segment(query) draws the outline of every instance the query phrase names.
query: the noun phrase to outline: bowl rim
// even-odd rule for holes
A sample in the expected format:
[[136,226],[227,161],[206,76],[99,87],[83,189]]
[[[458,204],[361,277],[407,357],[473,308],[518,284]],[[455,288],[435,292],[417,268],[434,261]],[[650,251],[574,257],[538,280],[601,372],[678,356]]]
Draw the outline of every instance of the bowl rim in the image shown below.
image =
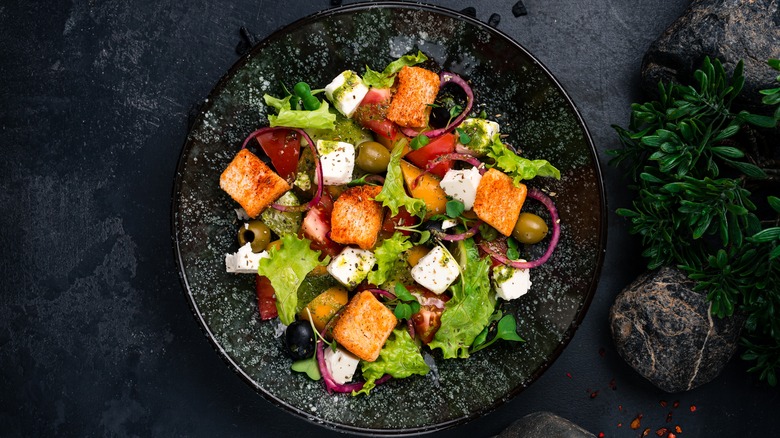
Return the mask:
[[[445,430],[473,421],[490,413],[514,398],[528,386],[540,378],[559,357],[568,345],[586,315],[599,284],[606,251],[608,210],[604,179],[598,154],[590,133],[579,109],[564,87],[545,65],[522,45],[500,30],[462,12],[436,5],[405,1],[391,1],[359,2],[322,10],[296,20],[273,31],[258,42],[236,60],[211,89],[206,98],[197,107],[197,116],[188,122],[187,135],[182,146],[175,171],[170,210],[172,243],[179,278],[191,310],[211,345],[232,371],[240,376],[244,382],[274,405],[306,421],[336,431],[375,436],[410,436]],[[329,17],[373,9],[406,9],[424,11],[453,18],[483,29],[504,40],[521,52],[540,69],[560,92],[564,100],[570,106],[583,133],[593,164],[601,208],[596,268],[589,282],[589,288],[573,320],[546,361],[529,376],[525,385],[519,385],[492,403],[466,415],[431,425],[394,429],[378,429],[348,425],[317,417],[278,398],[258,385],[228,353],[217,340],[207,323],[192,293],[186,274],[179,238],[180,230],[177,218],[182,183],[181,176],[186,164],[192,128],[202,122],[205,114],[214,101],[214,97],[220,94],[234,75],[246,65],[256,54],[273,41],[282,37],[292,30]]]

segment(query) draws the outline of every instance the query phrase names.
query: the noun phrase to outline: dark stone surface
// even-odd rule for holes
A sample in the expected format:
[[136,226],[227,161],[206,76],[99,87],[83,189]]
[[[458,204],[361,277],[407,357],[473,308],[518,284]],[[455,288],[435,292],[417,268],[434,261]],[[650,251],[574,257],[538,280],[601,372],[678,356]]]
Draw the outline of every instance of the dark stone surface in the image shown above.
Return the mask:
[[[262,38],[286,24],[330,6],[329,0],[280,2],[264,0],[166,0],[33,2],[10,0],[0,4],[0,210],[0,436],[316,436],[323,438],[344,436],[286,413],[253,391],[218,358],[192,314],[180,283],[171,243],[171,195],[176,164],[187,133],[188,115],[236,60],[241,25]],[[637,437],[627,425],[641,411],[645,427],[664,427],[670,408],[659,405],[659,400],[674,400],[634,372],[614,351],[607,316],[615,295],[643,269],[639,246],[627,233],[628,224],[612,212],[632,200],[620,171],[603,165],[610,211],[608,246],[599,286],[588,313],[568,347],[537,382],[487,416],[431,437],[492,437],[526,413],[550,410],[593,432],[613,437]],[[556,75],[578,106],[604,161],[606,149],[619,147],[611,124],[627,125],[630,103],[641,98],[638,73],[642,55],[650,44],[688,5],[687,0],[595,0],[588,2],[527,3],[529,15],[515,19],[510,13],[515,0],[480,2],[477,17],[485,22],[493,12],[504,16],[498,28],[525,46]],[[680,395],[674,419],[688,437],[733,436],[774,436],[774,424],[765,420],[780,409],[778,391],[758,385],[742,361],[732,360],[716,381]],[[471,0],[438,0],[429,2],[457,10],[477,4]],[[693,404],[698,408],[694,414],[683,408]]]
[[514,422],[497,436],[498,438],[595,438],[595,435],[568,420],[549,412],[536,412],[527,415]]
[[659,79],[665,83],[674,80],[681,83],[691,83],[694,71],[699,68],[705,56],[720,59],[727,72],[731,73],[738,62],[743,59],[746,80],[742,93],[736,102],[743,107],[756,111],[762,110],[760,89],[776,88],[778,72],[770,68],[765,61],[772,59],[780,59],[780,3],[776,0],[694,0],[687,11],[666,30],[649,48],[643,60],[642,73],[643,87],[649,93],[656,96]]
[[640,374],[662,390],[672,393],[691,390],[714,379],[723,369],[736,350],[743,319],[737,316],[720,319],[710,314],[706,295],[692,290],[693,283],[677,268],[664,267],[642,275],[619,294],[610,312],[611,331],[619,354]]

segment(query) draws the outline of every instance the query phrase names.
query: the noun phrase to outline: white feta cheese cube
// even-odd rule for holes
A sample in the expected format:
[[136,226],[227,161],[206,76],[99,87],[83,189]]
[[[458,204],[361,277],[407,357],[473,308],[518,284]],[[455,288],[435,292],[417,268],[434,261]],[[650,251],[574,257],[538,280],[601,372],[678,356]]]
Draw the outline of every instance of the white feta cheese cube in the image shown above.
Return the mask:
[[259,253],[253,253],[249,242],[244,245],[234,254],[226,254],[225,259],[226,271],[229,273],[237,273],[256,274],[258,269],[258,264],[261,258],[265,258],[270,257],[266,250]]
[[499,265],[493,269],[492,278],[495,289],[498,297],[508,301],[520,297],[528,292],[532,284],[530,280],[530,274],[529,269],[519,269],[504,265]]
[[347,288],[352,289],[365,279],[373,267],[376,260],[374,255],[371,251],[348,247],[331,260],[327,268],[328,273]]
[[324,360],[327,368],[335,382],[342,385],[351,381],[359,363],[360,359],[345,350],[338,348],[334,351],[331,347],[325,347],[324,356]]
[[369,90],[359,75],[353,71],[347,70],[338,75],[332,82],[325,87],[325,93],[327,97],[337,109],[341,113],[348,118],[352,118],[351,117]]
[[459,127],[469,136],[470,140],[467,145],[462,145],[459,140],[458,145],[464,147],[479,156],[483,156],[487,154],[489,148],[493,141],[494,136],[498,134],[500,126],[497,122],[479,118],[468,118],[463,121]]
[[338,185],[345,184],[351,181],[355,162],[355,146],[349,143],[336,141],[318,140],[316,146],[319,154],[323,177],[323,183],[326,185]]
[[481,178],[479,171],[475,166],[469,169],[457,170],[452,169],[446,172],[439,185],[447,195],[462,202],[466,210],[472,210],[477,191]]
[[456,261],[439,246],[437,246],[420,259],[418,263],[411,269],[411,275],[414,280],[422,286],[434,293],[439,294],[443,293],[456,280],[459,275],[459,267]]

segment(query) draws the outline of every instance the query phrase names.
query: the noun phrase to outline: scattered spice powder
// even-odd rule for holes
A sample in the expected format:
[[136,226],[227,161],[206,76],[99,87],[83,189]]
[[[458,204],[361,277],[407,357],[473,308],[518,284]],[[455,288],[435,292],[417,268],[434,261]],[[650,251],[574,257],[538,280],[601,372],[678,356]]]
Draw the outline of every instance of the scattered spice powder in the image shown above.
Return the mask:
[[642,436],[643,437],[648,436],[651,431],[651,429],[649,428],[647,428],[643,431]]
[[691,405],[690,407],[690,411],[692,412],[696,412],[697,408],[695,405]]
[[570,379],[572,378],[572,374],[568,372],[567,371],[566,376]]
[[621,413],[623,411],[623,407],[624,406],[620,405],[619,404],[618,409]]
[[663,400],[662,399],[659,403],[661,407],[666,407],[668,403],[666,402],[668,401]]
[[617,390],[616,381],[614,378],[609,382],[609,387],[613,390]]
[[676,425],[675,428],[675,432],[680,433],[682,433],[682,430],[680,426],[678,425]]
[[618,428],[622,427],[623,423],[622,425],[622,422],[618,422],[617,425]]
[[673,403],[673,408],[675,408],[675,409],[679,407],[679,401],[675,400]]
[[675,434],[670,432],[667,437],[668,438],[676,438],[676,435]]
[[662,427],[655,432],[657,436],[661,437],[667,434],[669,431],[667,428],[663,427]]
[[602,432],[599,432],[598,437],[599,438],[604,438],[605,436],[606,435]]
[[599,394],[599,390],[596,390],[590,393],[590,397],[591,399],[595,399],[598,395]]
[[666,422],[669,423],[672,421],[672,413],[671,411],[669,412],[668,413],[666,417]]
[[641,424],[641,420],[643,416],[642,414],[638,414],[636,418],[632,420],[632,421],[630,425],[631,429],[635,430],[639,428]]

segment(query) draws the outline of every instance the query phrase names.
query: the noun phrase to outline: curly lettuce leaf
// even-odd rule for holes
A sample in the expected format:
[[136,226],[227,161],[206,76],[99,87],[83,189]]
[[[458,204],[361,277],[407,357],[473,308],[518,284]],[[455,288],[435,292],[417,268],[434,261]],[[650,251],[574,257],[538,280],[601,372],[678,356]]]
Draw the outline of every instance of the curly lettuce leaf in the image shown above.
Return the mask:
[[376,285],[381,285],[388,281],[392,277],[395,270],[398,265],[397,262],[402,254],[413,246],[408,237],[399,232],[395,232],[392,237],[383,240],[375,250],[374,255],[376,259],[376,265],[378,269],[370,272],[368,276],[369,283]]
[[[496,302],[495,294],[492,290],[489,277],[491,263],[489,258],[480,258],[477,251],[467,250],[466,264],[462,271],[461,280],[452,286],[453,298],[446,303],[441,318],[441,326],[430,343],[428,347],[441,349],[444,359],[469,357],[469,349],[475,339],[489,323],[495,308]],[[475,246],[471,238],[463,242],[469,247]]]
[[560,179],[560,171],[549,163],[547,160],[530,160],[519,156],[503,144],[496,135],[487,152],[488,157],[492,158],[495,162],[495,167],[512,177],[516,184],[523,180],[529,180],[538,176],[545,177],[552,177],[556,179]]
[[276,305],[280,320],[283,324],[288,325],[294,321],[298,300],[297,292],[300,285],[304,282],[306,275],[319,265],[326,265],[329,260],[328,256],[323,262],[319,261],[320,251],[314,251],[309,248],[310,241],[306,239],[299,239],[295,234],[288,234],[281,237],[281,245],[278,249],[274,247],[269,248],[269,257],[260,259],[258,270],[259,275],[268,277],[274,289],[276,297]]
[[385,69],[381,72],[375,71],[366,66],[366,71],[363,76],[363,82],[368,86],[379,88],[390,88],[393,84],[396,74],[405,66],[413,66],[428,60],[427,56],[418,50],[417,55],[405,55],[387,65]]
[[282,99],[266,94],[263,99],[267,105],[276,109],[279,115],[268,114],[269,125],[273,127],[279,126],[284,127],[308,129],[326,129],[331,130],[335,128],[336,115],[328,111],[329,106],[327,101],[323,101],[319,108],[313,111],[305,110],[292,110],[290,102],[291,94]]
[[426,209],[425,203],[422,199],[418,199],[408,196],[404,188],[404,181],[402,172],[400,166],[400,161],[406,144],[406,140],[402,140],[397,142],[392,151],[384,184],[381,191],[375,198],[376,201],[380,202],[391,210],[391,215],[397,215],[401,206],[405,207],[410,214],[420,217],[424,216]]
[[395,378],[404,378],[414,375],[425,375],[431,370],[425,362],[418,346],[405,329],[395,329],[381,351],[376,361],[372,362],[361,361],[362,374],[366,381],[361,391],[353,391],[353,395],[368,394],[375,386],[376,381],[387,373]]

